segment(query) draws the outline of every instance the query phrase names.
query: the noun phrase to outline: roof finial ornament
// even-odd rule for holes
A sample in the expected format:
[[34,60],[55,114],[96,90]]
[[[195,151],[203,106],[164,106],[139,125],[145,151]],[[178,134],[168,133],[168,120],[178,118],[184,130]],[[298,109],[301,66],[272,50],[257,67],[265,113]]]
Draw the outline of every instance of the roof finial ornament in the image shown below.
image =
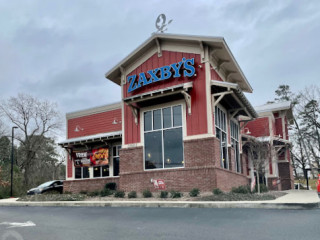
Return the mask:
[[173,21],[172,19],[167,22],[169,23],[166,23],[166,18],[165,14],[160,14],[157,18],[155,24],[155,25],[157,29],[156,33],[163,33],[168,30],[167,29],[166,27]]

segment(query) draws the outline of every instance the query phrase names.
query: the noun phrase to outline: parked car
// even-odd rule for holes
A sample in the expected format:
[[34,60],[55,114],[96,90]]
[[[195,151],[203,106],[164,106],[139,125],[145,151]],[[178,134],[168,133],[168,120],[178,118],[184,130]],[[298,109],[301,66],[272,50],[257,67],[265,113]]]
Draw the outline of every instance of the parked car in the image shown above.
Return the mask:
[[61,195],[63,192],[63,181],[61,180],[56,180],[52,181],[46,182],[42,184],[35,188],[33,188],[28,191],[27,190],[27,195],[41,194],[47,192],[59,192]]

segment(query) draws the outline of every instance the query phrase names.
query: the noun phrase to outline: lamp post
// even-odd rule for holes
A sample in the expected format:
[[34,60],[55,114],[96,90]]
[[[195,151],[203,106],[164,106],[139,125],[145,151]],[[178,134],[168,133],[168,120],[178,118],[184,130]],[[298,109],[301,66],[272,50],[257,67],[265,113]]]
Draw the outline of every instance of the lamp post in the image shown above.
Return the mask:
[[11,197],[13,197],[13,170],[14,154],[14,129],[18,128],[15,126],[13,127],[12,128],[12,141],[11,156]]

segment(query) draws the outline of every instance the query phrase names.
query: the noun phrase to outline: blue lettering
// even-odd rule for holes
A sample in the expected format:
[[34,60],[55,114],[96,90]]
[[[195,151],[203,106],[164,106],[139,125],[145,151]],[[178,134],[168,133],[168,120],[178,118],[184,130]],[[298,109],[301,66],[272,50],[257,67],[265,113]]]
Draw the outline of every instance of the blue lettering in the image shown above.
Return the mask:
[[153,82],[149,80],[149,82],[147,79],[145,75],[146,74],[142,72],[142,73],[139,74],[139,80],[137,86],[138,89],[139,87],[140,89],[141,85],[142,82],[142,86],[148,85],[149,84]]
[[170,78],[172,74],[170,70],[171,69],[170,66],[162,66],[164,67],[160,67],[161,75],[160,80],[165,80]]
[[172,64],[170,65],[175,72],[173,76],[174,77],[181,77],[180,70],[180,69],[182,65],[182,60],[181,62]]
[[130,75],[132,76],[128,76],[128,83],[130,83],[128,90],[128,92],[131,92],[137,89],[138,88],[137,84],[133,84],[135,83],[136,75]]
[[[183,70],[184,76],[190,77],[194,75],[195,73],[195,69],[193,65],[194,65],[194,58],[190,59],[185,60],[184,65],[184,70],[185,68],[184,72]],[[189,63],[191,64],[188,64]]]
[[147,71],[147,72],[150,76],[150,79],[148,79],[152,82],[156,82],[161,80],[158,76],[157,78],[157,74],[156,76],[158,70],[160,70],[159,68],[155,68],[157,69]]

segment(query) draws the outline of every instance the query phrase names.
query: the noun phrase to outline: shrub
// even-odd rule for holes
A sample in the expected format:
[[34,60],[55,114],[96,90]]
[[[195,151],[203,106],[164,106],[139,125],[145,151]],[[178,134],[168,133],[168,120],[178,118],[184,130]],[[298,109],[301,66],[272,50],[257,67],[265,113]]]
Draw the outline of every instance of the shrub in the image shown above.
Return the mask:
[[223,194],[223,191],[218,188],[214,188],[216,189],[213,189],[213,194],[215,195],[219,195]]
[[98,191],[92,191],[94,192],[89,192],[86,194],[90,197],[93,197],[101,195],[100,194],[100,192]]
[[88,193],[88,191],[84,190],[80,191],[80,195],[81,194],[87,195]]
[[248,185],[242,185],[244,186],[234,187],[232,188],[231,192],[233,193],[237,193],[246,194],[251,193],[250,188],[250,186]]
[[109,182],[111,183],[106,183],[105,188],[106,189],[112,190],[116,190],[117,188],[117,186],[115,182]]
[[113,191],[109,189],[104,189],[100,192],[100,196],[102,197],[109,196],[113,194]]
[[161,191],[159,197],[162,198],[167,198],[168,196],[168,192],[166,191]]
[[197,197],[199,195],[200,191],[198,188],[193,188],[189,193],[190,196],[193,197]]
[[125,196],[125,192],[120,190],[119,190],[115,192],[114,196],[117,198],[124,198]]
[[142,192],[144,198],[151,198],[152,196],[152,194],[150,190],[144,190],[143,193]]
[[[261,193],[266,192],[268,192],[268,187],[264,184],[260,184],[260,191]],[[255,188],[255,192],[258,192],[258,184],[256,184]]]
[[128,198],[137,198],[137,194],[136,191],[132,191],[128,193]]
[[171,198],[181,198],[183,195],[181,192],[172,190],[170,193],[171,194]]
[[[69,194],[67,195],[73,194],[69,191],[64,191],[63,194]],[[82,194],[81,191],[80,194]]]

